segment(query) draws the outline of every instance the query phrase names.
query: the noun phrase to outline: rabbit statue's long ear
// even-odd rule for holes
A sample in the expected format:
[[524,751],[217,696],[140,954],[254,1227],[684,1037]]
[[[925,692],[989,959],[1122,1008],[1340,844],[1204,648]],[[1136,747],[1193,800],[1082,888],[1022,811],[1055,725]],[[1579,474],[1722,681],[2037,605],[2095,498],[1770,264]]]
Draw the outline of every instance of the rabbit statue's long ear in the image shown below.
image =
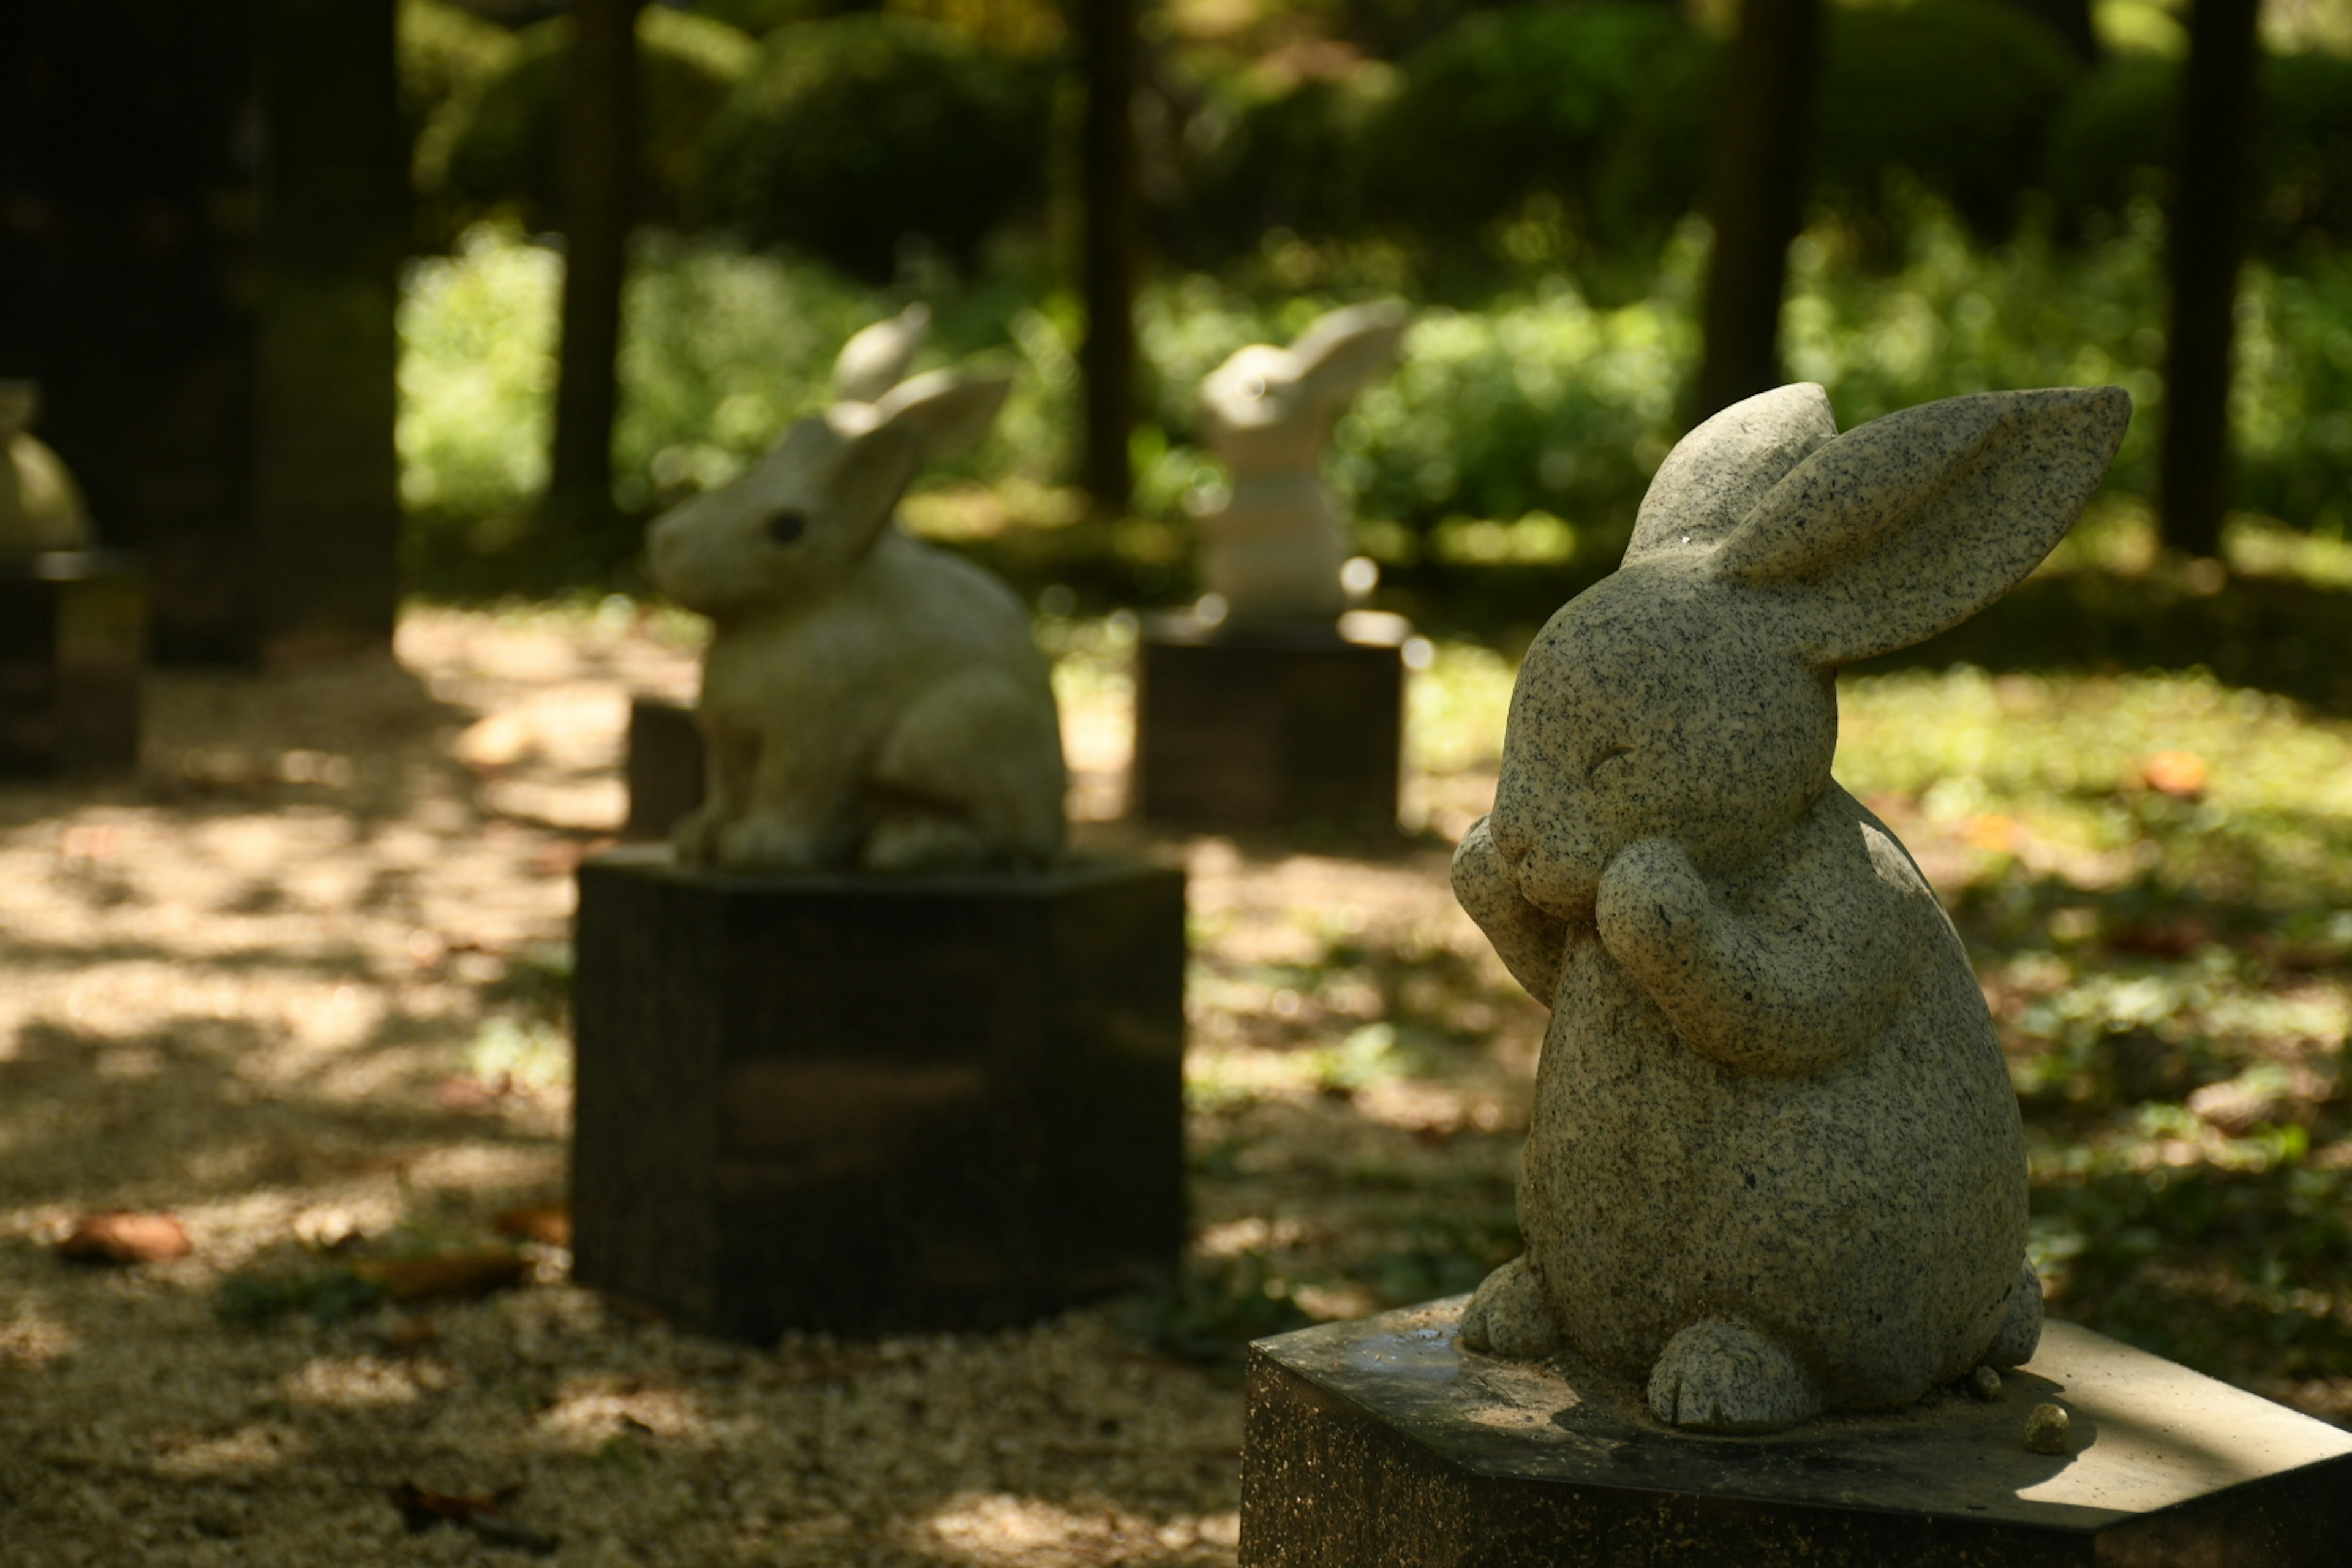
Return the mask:
[[1012,382],[1008,374],[977,375],[963,372],[936,371],[900,384],[879,400],[873,409],[879,426],[910,426],[920,433],[922,461],[952,457],[979,444],[1006,402]]
[[1344,400],[1379,374],[1392,357],[1410,321],[1409,311],[1401,300],[1385,300],[1333,310],[1316,320],[1293,343],[1288,351],[1298,365],[1297,379],[1311,398],[1318,402]]
[[839,401],[876,403],[901,381],[926,337],[930,316],[928,306],[919,301],[910,304],[898,315],[870,325],[852,336],[837,355],[833,373],[833,396]]
[[1906,647],[1960,623],[2021,582],[2055,545],[2096,490],[2124,436],[2132,405],[2121,387],[1978,394],[1924,405],[1865,424],[1813,451],[1770,489],[1716,551],[1709,570],[1721,577],[1790,591],[1777,596],[1801,655],[1825,667]]
[[853,554],[862,554],[880,536],[891,519],[900,497],[920,466],[924,457],[922,431],[915,426],[881,424],[840,437],[843,443],[824,480],[824,494]]
[[1813,384],[1791,384],[1725,407],[1680,439],[1658,468],[1643,499],[1624,558],[1627,563],[1658,552],[1709,549],[1719,543],[1779,481],[1815,449],[1836,436],[1834,417],[1824,389]]

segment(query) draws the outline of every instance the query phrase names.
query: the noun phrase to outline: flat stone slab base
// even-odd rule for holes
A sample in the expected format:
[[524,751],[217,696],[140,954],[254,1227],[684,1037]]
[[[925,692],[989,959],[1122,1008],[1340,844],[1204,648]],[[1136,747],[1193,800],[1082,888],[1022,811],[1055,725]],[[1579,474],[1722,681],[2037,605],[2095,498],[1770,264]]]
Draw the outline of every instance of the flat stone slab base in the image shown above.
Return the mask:
[[690,707],[647,699],[633,700],[623,772],[628,793],[628,808],[622,837],[635,841],[667,841],[677,820],[701,805],[705,792],[705,752]]
[[1080,863],[1034,875],[741,878],[677,868],[667,847],[626,847],[584,862],[579,871],[574,1005],[577,1058],[572,1174],[574,1277],[706,1332],[762,1342],[791,1328],[864,1334],[1018,1323],[1168,1273],[1183,1246],[1181,1118],[1185,883],[1180,871],[1138,863]]
[[[1770,1437],[1707,1437],[1675,1432],[1650,1417],[1633,1384],[1462,1351],[1455,1331],[1467,1297],[1260,1341],[1250,1350],[1240,1559],[1246,1568],[2041,1568],[2044,1565],[2313,1568],[2352,1562],[2352,1435],[2074,1325],[2050,1322],[2034,1362],[2008,1373],[1996,1401],[1942,1391],[1906,1412],[1824,1419]],[[2027,1412],[2042,1402],[2063,1404],[2073,1418],[2067,1452],[2035,1454],[2023,1441]]]
[[145,651],[147,616],[146,581],[134,557],[117,552],[58,552],[0,556],[0,776],[32,777],[126,772],[137,767],[140,745],[140,681]]
[[1384,831],[1395,828],[1398,813],[1405,670],[1401,648],[1410,630],[1399,616],[1353,614],[1339,625],[1210,626],[1190,617],[1151,617],[1140,629],[1136,658],[1136,737],[1131,799],[1132,814],[1147,819],[1204,826],[1274,826],[1319,821]]

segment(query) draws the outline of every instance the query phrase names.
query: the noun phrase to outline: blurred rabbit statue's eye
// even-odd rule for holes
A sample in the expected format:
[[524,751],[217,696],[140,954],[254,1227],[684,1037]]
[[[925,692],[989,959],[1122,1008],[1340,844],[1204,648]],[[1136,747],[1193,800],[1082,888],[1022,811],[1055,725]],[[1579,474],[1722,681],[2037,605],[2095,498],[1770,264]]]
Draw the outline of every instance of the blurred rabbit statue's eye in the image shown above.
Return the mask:
[[1244,379],[1240,385],[1240,391],[1244,399],[1256,400],[1265,397],[1269,388],[1264,377],[1253,375]]
[[784,510],[773,516],[767,524],[767,532],[772,542],[780,546],[792,544],[800,539],[804,532],[805,521],[803,515],[796,510]]

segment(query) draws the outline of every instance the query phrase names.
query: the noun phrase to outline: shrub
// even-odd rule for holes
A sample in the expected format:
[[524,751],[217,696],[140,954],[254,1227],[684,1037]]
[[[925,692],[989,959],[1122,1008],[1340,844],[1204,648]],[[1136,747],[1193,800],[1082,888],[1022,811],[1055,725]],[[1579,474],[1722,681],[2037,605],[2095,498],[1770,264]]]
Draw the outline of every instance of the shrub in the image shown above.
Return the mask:
[[[458,226],[488,212],[511,208],[534,230],[554,227],[560,208],[559,153],[564,81],[573,28],[569,17],[537,24],[516,37],[512,57],[473,94],[452,100],[444,111],[450,122],[432,128],[438,166],[420,168],[420,186],[444,207],[448,224]],[[676,218],[696,180],[705,135],[713,117],[751,67],[756,48],[742,34],[720,22],[652,5],[641,13],[638,26],[641,208],[649,217]]]
[[863,15],[785,26],[769,35],[757,63],[711,126],[698,210],[740,230],[751,243],[794,245],[870,279],[891,275],[903,236],[920,233],[960,261],[969,262],[987,232],[1043,193],[1049,112],[1047,73],[992,57],[945,26],[889,15]]
[[1396,89],[1395,74],[1382,68],[1364,68],[1339,79],[1309,79],[1279,91],[1245,93],[1211,109],[1201,122],[1209,128],[1205,145],[1192,159],[1191,189],[1181,221],[1170,226],[1172,247],[1195,265],[1214,266],[1252,249],[1267,231],[1280,227],[1316,239],[1351,235],[1360,227],[1365,129]]
[[[2320,53],[2277,56],[2264,61],[2255,152],[2254,237],[2263,249],[2289,251],[2321,236],[2340,242],[2352,237],[2352,58]],[[2167,195],[2177,131],[2179,62],[2149,54],[2124,54],[2111,60],[2077,91],[2052,132],[2048,185],[2063,226],[2072,234],[2094,215],[2112,221],[2135,199]]]
[[1654,240],[1695,202],[1705,161],[1703,131],[1696,123],[1710,64],[1707,47],[1664,6],[1597,0],[1570,8],[1538,5],[1475,14],[1409,59],[1404,85],[1367,126],[1365,206],[1368,216],[1444,247],[1491,237],[1491,227],[1539,195],[1558,200],[1568,229],[1589,243],[1610,244],[1630,230]]
[[1983,236],[2004,236],[2015,223],[2018,195],[2039,176],[2045,136],[2083,72],[2049,28],[2014,6],[1988,0],[1920,0],[1904,7],[1829,8],[1821,97],[1818,193],[1828,204],[1854,216],[1877,217],[1885,213],[1885,174],[1900,169],[1948,201]]

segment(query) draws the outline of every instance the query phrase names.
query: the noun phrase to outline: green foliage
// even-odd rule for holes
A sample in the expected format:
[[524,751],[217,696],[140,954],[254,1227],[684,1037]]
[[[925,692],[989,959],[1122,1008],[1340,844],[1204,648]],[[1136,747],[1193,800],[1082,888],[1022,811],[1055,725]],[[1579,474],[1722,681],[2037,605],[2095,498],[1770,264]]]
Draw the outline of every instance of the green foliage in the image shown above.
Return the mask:
[[989,231],[1044,193],[1050,75],[1044,67],[1017,65],[984,52],[961,35],[936,24],[889,15],[861,15],[786,26],[768,35],[756,65],[711,126],[698,208],[759,245],[788,243],[877,281],[894,276],[904,237],[919,234],[960,262],[970,263]]
[[446,0],[401,0],[397,16],[398,71],[404,110],[414,127],[421,127],[451,101],[469,95],[505,64],[515,47],[513,34]]
[[696,13],[720,21],[753,37],[760,38],[781,26],[826,16],[845,7],[830,0],[696,0],[690,8]]
[[228,1275],[220,1281],[215,1301],[215,1313],[224,1324],[247,1329],[268,1329],[299,1312],[324,1326],[346,1321],[379,1304],[384,1295],[380,1288],[343,1268],[297,1274],[279,1274],[248,1271]]
[[2018,196],[2037,178],[2045,135],[2081,72],[2051,30],[2015,6],[1985,0],[1922,0],[1904,6],[1829,6],[1822,86],[1818,176],[1821,198],[1850,216],[1882,214],[1885,175],[1898,170],[1952,204],[1981,234],[2004,235],[2014,223]]
[[1171,226],[1171,239],[1178,253],[1197,265],[1213,266],[1255,248],[1267,230],[1285,229],[1318,238],[1354,234],[1361,228],[1366,128],[1395,91],[1396,77],[1385,68],[1362,68],[1339,79],[1309,79],[1278,91],[1244,90],[1228,101],[1212,102],[1193,139],[1197,146],[1182,221]]
[[[2316,52],[2270,57],[2263,64],[2253,166],[2255,233],[2264,249],[2281,257],[2305,250],[2320,237],[2340,243],[2352,239],[2352,58]],[[2078,88],[2051,132],[2048,184],[2055,208],[2070,229],[2114,223],[2135,199],[2169,194],[2168,165],[2177,136],[2179,61],[2149,53],[2119,53]]]
[[[557,17],[516,35],[511,54],[473,93],[451,100],[428,135],[432,161],[421,147],[418,187],[446,210],[449,225],[459,226],[487,213],[511,209],[533,230],[555,227],[559,213],[561,107],[573,28],[570,18]],[[652,218],[676,217],[698,178],[707,128],[752,63],[755,48],[745,36],[720,22],[651,5],[640,14],[637,33],[639,57],[640,175],[645,210]]]
[[1363,210],[1370,218],[1440,248],[1494,243],[1493,228],[1540,196],[1555,202],[1575,243],[1592,247],[1621,234],[1654,240],[1694,204],[1703,166],[1699,110],[1713,68],[1706,47],[1666,6],[1598,0],[1575,6],[1528,5],[1474,14],[1408,60],[1402,87],[1378,110],[1365,129]]

